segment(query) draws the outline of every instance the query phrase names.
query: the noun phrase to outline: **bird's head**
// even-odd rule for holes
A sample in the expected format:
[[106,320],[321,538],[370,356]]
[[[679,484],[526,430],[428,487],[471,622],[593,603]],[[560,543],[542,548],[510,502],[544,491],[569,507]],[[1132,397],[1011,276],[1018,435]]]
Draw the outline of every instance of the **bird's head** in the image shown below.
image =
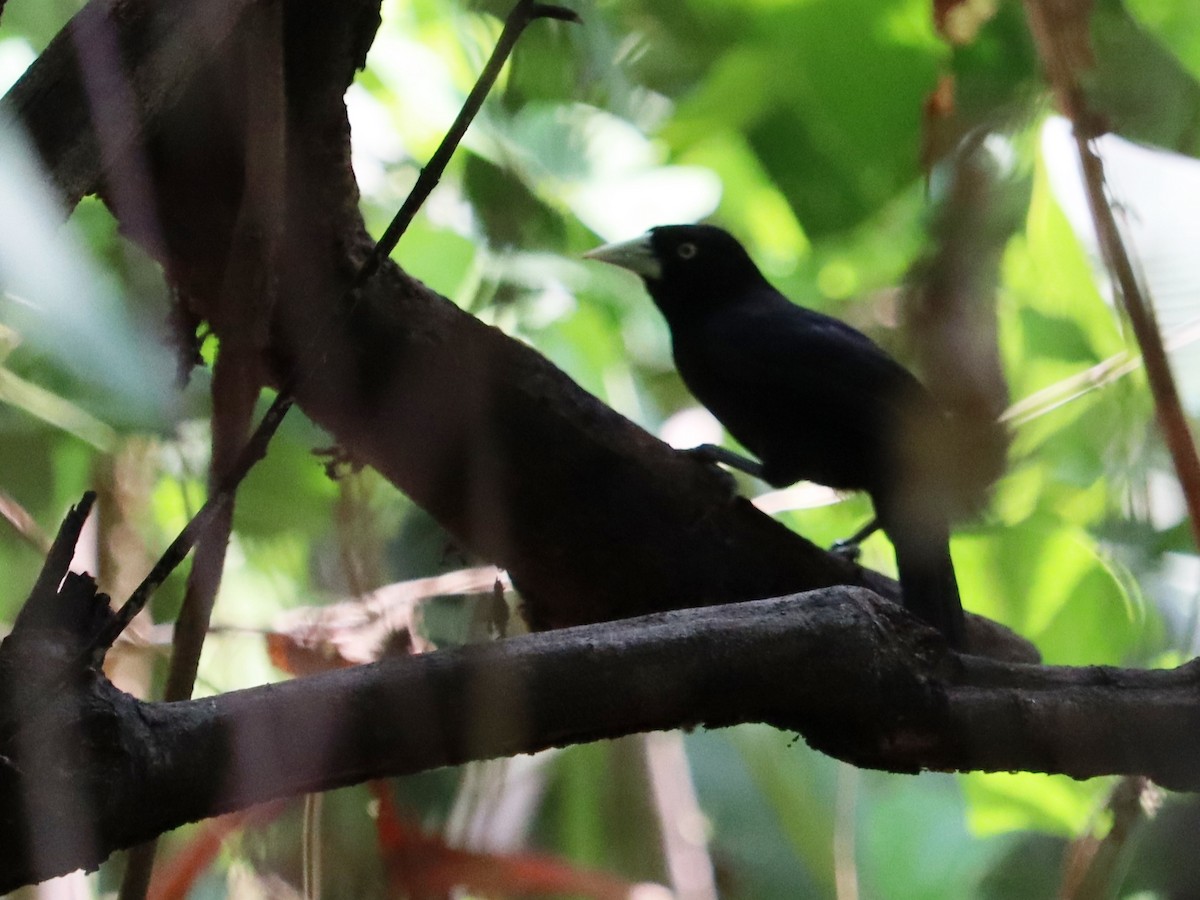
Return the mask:
[[724,229],[706,225],[670,225],[654,227],[640,237],[628,241],[604,245],[586,253],[585,257],[625,268],[641,276],[654,300],[666,312],[670,306],[702,304],[706,299],[727,300],[739,290],[755,286],[763,281],[763,277],[741,244]]

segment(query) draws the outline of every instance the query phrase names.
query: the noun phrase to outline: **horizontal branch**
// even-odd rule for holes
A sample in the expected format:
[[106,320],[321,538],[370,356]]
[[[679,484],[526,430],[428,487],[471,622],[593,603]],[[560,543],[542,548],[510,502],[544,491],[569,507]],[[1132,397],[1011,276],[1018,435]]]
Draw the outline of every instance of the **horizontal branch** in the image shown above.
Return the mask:
[[896,605],[861,588],[837,587],[792,597],[664,613],[403,658],[189,702],[146,704],[118,691],[101,676],[73,680],[77,688],[50,696],[24,681],[44,678],[59,632],[15,633],[0,649],[0,670],[14,680],[0,713],[15,736],[0,747],[0,891],[81,867],[94,868],[111,852],[188,822],[276,798],[435,768],[650,730],[760,722],[802,735],[814,747],[855,764],[900,773],[924,769],[1051,772],[1081,778],[1114,773],[1141,774],[1174,789],[1200,788],[1200,696],[1195,665],[1168,671],[1041,667],[958,657]]

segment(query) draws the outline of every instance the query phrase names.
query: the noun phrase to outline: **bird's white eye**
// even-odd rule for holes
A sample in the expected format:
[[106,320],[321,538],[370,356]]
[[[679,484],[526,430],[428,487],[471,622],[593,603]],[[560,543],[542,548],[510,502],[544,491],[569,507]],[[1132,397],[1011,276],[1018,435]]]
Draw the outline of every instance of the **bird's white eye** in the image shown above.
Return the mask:
[[682,259],[689,260],[697,255],[698,250],[695,244],[690,242],[679,244],[677,251],[677,255]]

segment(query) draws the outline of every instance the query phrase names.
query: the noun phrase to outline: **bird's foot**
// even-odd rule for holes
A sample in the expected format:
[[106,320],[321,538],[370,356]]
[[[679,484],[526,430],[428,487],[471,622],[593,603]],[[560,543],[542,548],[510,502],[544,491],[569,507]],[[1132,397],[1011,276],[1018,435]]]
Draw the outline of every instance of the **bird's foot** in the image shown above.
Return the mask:
[[829,552],[850,562],[857,562],[861,554],[861,547],[857,540],[851,539],[837,541],[831,545]]
[[720,460],[720,455],[717,451],[723,449],[711,444],[704,444],[693,447],[684,449],[678,449],[677,452],[683,455],[703,463],[716,465]]
[[739,495],[738,485],[735,477],[728,471],[717,464],[718,461],[705,451],[712,445],[701,445],[703,446],[677,451],[688,457],[704,464],[707,471],[718,483],[721,491],[726,495],[727,499],[731,501]]
[[711,444],[703,444],[681,452],[701,461],[712,464],[720,463],[760,479],[764,477],[762,463],[722,447]]
[[857,562],[861,554],[861,542],[881,528],[877,518],[873,518],[849,538],[837,541],[830,548],[830,552],[852,562]]

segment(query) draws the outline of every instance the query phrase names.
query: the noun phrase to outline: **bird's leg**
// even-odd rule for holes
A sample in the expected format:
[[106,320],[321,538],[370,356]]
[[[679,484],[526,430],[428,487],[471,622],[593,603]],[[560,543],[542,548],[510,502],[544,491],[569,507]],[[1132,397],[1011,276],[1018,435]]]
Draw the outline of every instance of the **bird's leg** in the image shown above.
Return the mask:
[[850,537],[836,542],[831,547],[829,551],[851,561],[856,561],[860,554],[860,543],[882,527],[877,518],[873,518]]
[[763,479],[763,467],[761,463],[722,447],[710,444],[704,444],[681,452],[703,462],[710,463],[722,463],[759,479]]

